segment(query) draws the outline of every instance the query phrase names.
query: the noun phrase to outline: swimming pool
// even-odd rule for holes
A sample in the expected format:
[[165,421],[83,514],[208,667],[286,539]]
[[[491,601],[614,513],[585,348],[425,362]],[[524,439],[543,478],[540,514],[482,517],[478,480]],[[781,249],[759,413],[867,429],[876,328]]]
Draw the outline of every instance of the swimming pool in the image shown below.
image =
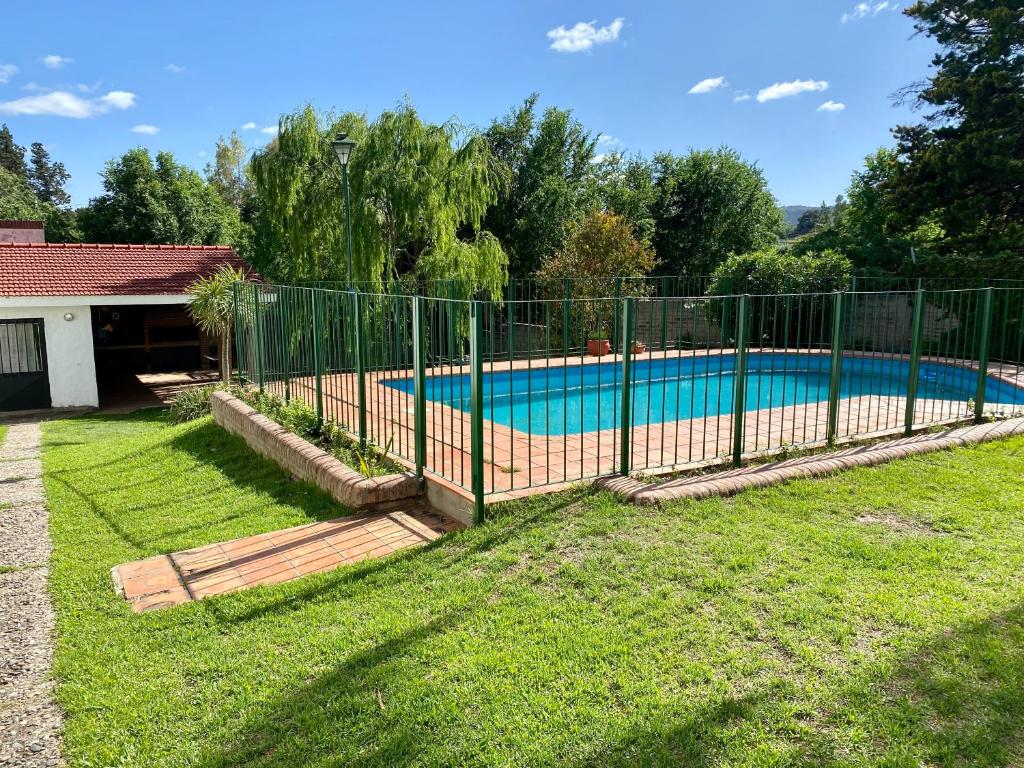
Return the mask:
[[[609,362],[485,373],[483,378],[484,418],[519,431],[542,435],[562,435],[620,427],[621,363]],[[736,355],[726,354],[633,361],[632,418],[634,426],[719,415],[732,412],[736,377]],[[746,410],[764,409],[826,401],[829,395],[829,354],[763,354],[747,355]],[[910,364],[904,360],[847,357],[843,359],[840,397],[883,396],[905,396]],[[921,362],[917,397],[965,402],[976,396],[977,374],[960,366]],[[427,376],[426,398],[466,412],[470,411],[470,376],[464,375]],[[1024,389],[989,376],[986,387],[986,403],[1024,406]],[[384,385],[412,394],[413,378],[387,380]]]

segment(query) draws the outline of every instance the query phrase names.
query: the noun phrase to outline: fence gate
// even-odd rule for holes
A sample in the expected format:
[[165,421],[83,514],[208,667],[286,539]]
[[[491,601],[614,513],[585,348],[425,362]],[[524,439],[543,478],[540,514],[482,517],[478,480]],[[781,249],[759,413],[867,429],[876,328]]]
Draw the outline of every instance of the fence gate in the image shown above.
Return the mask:
[[0,411],[9,411],[46,408],[51,407],[51,400],[46,357],[44,324],[42,319],[20,319],[16,320],[0,320]]

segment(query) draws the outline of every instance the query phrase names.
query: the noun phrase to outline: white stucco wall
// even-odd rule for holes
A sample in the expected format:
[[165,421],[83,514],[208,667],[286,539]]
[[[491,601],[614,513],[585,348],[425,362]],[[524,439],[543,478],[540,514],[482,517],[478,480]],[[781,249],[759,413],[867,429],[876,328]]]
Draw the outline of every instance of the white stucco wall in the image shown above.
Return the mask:
[[[53,407],[98,406],[98,395],[94,357],[90,309],[88,305],[43,306],[6,306],[0,300],[0,319],[43,318],[44,325],[49,382]],[[65,313],[70,313],[75,317],[70,322],[64,319]]]

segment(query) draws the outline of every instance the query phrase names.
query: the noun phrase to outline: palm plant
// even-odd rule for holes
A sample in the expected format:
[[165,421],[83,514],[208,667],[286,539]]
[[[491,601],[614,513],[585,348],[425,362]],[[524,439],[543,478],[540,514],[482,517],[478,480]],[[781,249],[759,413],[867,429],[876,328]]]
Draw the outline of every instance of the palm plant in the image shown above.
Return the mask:
[[243,271],[224,264],[219,267],[216,272],[209,276],[200,278],[190,285],[188,290],[192,297],[189,304],[189,313],[203,332],[219,337],[219,358],[221,379],[228,384],[231,379],[231,337],[234,313],[233,300],[233,284],[244,280]]

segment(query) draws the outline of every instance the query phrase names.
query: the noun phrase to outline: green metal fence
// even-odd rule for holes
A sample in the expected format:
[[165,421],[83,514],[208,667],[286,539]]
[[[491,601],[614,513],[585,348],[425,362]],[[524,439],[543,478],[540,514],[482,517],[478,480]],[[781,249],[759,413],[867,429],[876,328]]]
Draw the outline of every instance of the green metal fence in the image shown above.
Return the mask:
[[933,425],[1024,413],[1024,287],[1002,285],[949,289],[943,282],[898,290],[852,290],[764,295],[669,295],[650,286],[612,279],[612,294],[605,298],[579,298],[570,284],[557,293],[530,294],[537,284],[513,284],[500,300],[466,300],[402,290],[379,293],[339,290],[336,286],[235,285],[237,359],[240,378],[248,384],[306,404],[322,419],[340,425],[361,443],[373,443],[418,472],[470,494],[481,519],[485,499],[617,473],[664,473],[879,435],[906,433]]

